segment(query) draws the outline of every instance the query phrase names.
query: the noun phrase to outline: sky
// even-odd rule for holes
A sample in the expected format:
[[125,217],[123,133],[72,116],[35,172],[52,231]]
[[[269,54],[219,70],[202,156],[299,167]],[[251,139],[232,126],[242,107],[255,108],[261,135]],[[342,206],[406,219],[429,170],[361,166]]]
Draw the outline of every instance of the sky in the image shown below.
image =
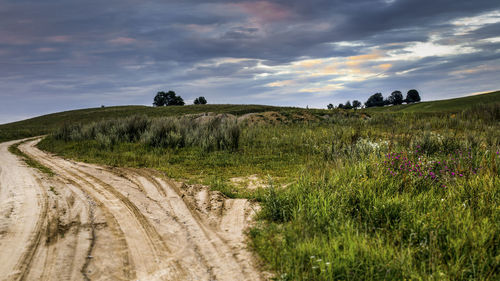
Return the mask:
[[356,99],[364,102],[372,93],[381,92],[386,96],[396,89],[405,93],[410,89],[418,89],[423,100],[445,99],[500,89],[500,0],[285,0],[265,1],[123,0],[0,0],[0,124],[48,113],[81,108],[132,104],[151,105],[156,92],[173,90],[189,104],[198,96],[203,96],[211,103],[238,104],[261,104],[323,108],[330,103],[337,104]]

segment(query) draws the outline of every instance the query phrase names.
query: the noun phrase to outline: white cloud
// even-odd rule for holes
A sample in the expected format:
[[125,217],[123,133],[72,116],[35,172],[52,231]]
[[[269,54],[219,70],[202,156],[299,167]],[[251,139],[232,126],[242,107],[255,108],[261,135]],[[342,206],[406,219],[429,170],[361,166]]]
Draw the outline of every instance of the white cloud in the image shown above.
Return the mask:
[[498,23],[500,22],[500,10],[496,10],[473,17],[466,17],[458,19],[451,21],[451,24],[455,25],[456,27],[454,35],[465,35],[470,33],[486,25]]

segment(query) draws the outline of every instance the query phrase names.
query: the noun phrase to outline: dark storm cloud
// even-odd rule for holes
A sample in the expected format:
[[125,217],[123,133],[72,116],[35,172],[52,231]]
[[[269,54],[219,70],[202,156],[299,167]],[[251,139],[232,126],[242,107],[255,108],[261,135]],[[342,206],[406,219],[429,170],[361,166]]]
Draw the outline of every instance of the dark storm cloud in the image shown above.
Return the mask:
[[[497,1],[405,0],[386,1],[362,0],[353,1],[325,0],[224,1],[94,0],[85,1],[69,0],[24,1],[0,0],[0,122],[62,109],[110,104],[150,104],[151,95],[158,90],[174,89],[190,100],[204,91],[211,102],[227,102],[234,98],[234,102],[298,105],[319,105],[362,92],[370,92],[371,87],[389,88],[387,82],[399,87],[440,85],[462,73],[469,73],[468,80],[499,74],[498,55],[499,41],[500,5]],[[317,66],[301,68],[299,62],[308,59],[321,59]],[[486,15],[487,20],[469,22],[462,18]],[[450,95],[447,91],[440,94],[424,95],[424,99],[433,99]],[[499,88],[495,79],[480,87]],[[477,91],[470,85],[460,93]],[[348,75],[366,74],[351,81]],[[23,104],[14,114],[12,109],[14,104]],[[317,70],[321,75],[316,76],[309,72]],[[326,89],[315,94],[311,89]]]

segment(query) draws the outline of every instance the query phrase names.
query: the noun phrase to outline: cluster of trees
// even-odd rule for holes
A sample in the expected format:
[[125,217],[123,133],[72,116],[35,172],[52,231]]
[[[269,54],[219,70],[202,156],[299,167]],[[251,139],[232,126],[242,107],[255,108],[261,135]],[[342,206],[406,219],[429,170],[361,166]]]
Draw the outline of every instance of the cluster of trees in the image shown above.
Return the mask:
[[[180,106],[185,105],[185,103],[182,97],[177,95],[174,91],[170,91],[166,92],[160,91],[162,92],[158,92],[154,98],[153,106],[171,106],[175,105]],[[194,100],[194,104],[198,105],[199,104],[207,104],[207,101],[205,97],[201,96]]]
[[[409,104],[410,103],[419,102],[421,99],[419,94],[417,90],[412,89],[407,92],[406,98],[403,98],[402,92],[397,90],[391,93],[391,95],[385,99],[381,93],[372,94],[364,104],[366,108],[370,107],[392,105],[399,105],[405,103]],[[361,107],[362,103],[355,99],[352,103],[348,101],[344,104],[340,103],[336,108],[345,109],[356,109]],[[330,103],[327,107],[329,109],[333,109],[334,105]]]
[[365,107],[372,107],[390,105],[399,105],[405,103],[410,104],[408,103],[420,102],[421,98],[417,90],[412,89],[407,92],[406,98],[403,98],[403,95],[401,91],[396,91],[392,92],[390,96],[385,99],[381,93],[377,93],[369,97],[365,103]]
[[[352,102],[352,105],[350,101],[348,101],[344,104],[340,103],[337,108],[344,109],[357,109],[361,107],[362,105],[361,101],[355,100]],[[330,103],[327,107],[329,109],[333,109],[334,107],[334,105]]]

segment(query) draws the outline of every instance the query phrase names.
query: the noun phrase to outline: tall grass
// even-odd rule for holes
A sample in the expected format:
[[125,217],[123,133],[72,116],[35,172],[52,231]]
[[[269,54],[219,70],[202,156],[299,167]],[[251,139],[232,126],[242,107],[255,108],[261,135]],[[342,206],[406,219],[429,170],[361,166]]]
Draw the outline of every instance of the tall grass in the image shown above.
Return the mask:
[[[269,222],[250,231],[254,247],[273,268],[277,269],[282,280],[328,280],[349,279],[353,280],[450,279],[456,280],[473,279],[497,279],[499,275],[500,233],[500,218],[499,203],[500,197],[499,162],[498,158],[479,174],[466,178],[460,178],[446,187],[416,181],[409,183],[407,178],[389,176],[379,164],[384,158],[376,158],[371,161],[350,165],[343,169],[327,171],[322,177],[304,176],[299,182],[276,194],[276,190],[270,189],[264,198],[262,214]],[[491,161],[488,153],[481,161]]]
[[[262,207],[257,225],[249,231],[250,244],[269,268],[275,271],[279,280],[431,280],[499,280],[500,273],[500,123],[495,121],[495,106],[482,105],[461,113],[374,113],[368,118],[348,114],[331,116],[320,120],[285,124],[241,126],[232,120],[147,119],[145,129],[136,129],[141,132],[133,135],[123,123],[142,124],[138,121],[115,120],[101,125],[71,127],[59,137],[49,137],[40,143],[41,147],[60,154],[86,161],[115,165],[152,167],[164,171],[170,176],[208,184],[232,197],[246,196],[260,201]],[[265,180],[270,177],[269,186],[254,192],[239,190],[230,184],[229,178],[256,174]],[[97,136],[110,137],[113,131],[114,141],[104,144]]]
[[77,141],[94,140],[104,148],[111,148],[116,144],[122,142],[137,143],[139,142],[150,147],[157,148],[180,148],[193,146],[201,148],[206,151],[223,150],[235,150],[238,148],[240,132],[240,127],[236,119],[223,114],[218,116],[207,118],[209,120],[203,120],[191,117],[174,118],[176,117],[150,118],[143,116],[135,116],[119,119],[114,119],[91,123],[84,125],[66,125],[54,133],[53,136],[56,140],[71,141]]

